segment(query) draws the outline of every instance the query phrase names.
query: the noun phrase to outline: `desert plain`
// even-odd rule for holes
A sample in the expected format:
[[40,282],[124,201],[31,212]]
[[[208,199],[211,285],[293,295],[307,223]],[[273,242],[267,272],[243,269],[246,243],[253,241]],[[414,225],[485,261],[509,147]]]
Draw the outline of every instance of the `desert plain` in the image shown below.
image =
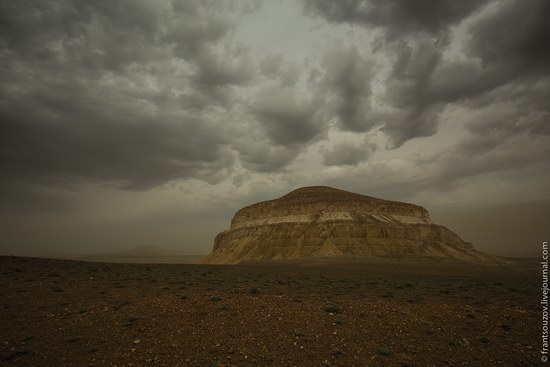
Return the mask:
[[396,366],[535,366],[540,364],[540,278],[536,259],[516,259],[500,265],[479,265],[450,260],[419,258],[346,258],[244,263],[236,265],[146,264],[108,263],[0,256],[0,364],[4,366]]

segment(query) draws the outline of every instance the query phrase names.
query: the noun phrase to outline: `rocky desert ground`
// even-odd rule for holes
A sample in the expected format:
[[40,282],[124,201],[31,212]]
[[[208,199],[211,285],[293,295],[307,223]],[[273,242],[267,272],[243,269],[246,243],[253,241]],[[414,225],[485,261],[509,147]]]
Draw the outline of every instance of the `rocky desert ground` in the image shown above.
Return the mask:
[[489,266],[466,264],[450,260],[404,259],[386,259],[295,262],[255,263],[242,265],[136,264],[119,264],[0,256],[0,364],[6,366],[381,366],[536,366],[540,364],[540,286],[536,260],[519,262],[515,265]]

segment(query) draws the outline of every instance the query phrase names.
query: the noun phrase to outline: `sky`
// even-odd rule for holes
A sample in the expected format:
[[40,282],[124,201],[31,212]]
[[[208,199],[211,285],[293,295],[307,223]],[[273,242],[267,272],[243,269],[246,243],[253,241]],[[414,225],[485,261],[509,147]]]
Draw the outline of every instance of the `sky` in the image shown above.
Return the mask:
[[436,222],[447,226],[482,250],[500,254],[536,252],[550,236],[550,47],[550,1],[497,0],[241,0],[0,0],[0,255],[51,256],[103,253],[145,245],[157,245],[191,254],[210,252],[215,234],[228,227],[234,212],[247,204],[278,197],[301,186],[326,185],[371,196],[415,203],[427,208]]

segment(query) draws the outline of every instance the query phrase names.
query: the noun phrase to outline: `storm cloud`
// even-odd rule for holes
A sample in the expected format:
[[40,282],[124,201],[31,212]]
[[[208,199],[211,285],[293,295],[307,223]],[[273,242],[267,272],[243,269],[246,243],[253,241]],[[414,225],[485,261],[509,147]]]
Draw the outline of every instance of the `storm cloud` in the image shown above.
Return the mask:
[[[100,227],[113,234],[112,244],[135,241],[116,229],[138,225],[154,239],[160,220],[147,222],[153,211],[176,213],[184,220],[199,211],[204,219],[222,201],[225,214],[255,199],[268,199],[300,186],[326,184],[370,195],[431,205],[464,204],[477,200],[501,206],[514,201],[534,202],[547,200],[550,135],[550,6],[547,1],[356,0],[280,1],[118,0],[85,2],[78,0],[0,2],[0,210],[10,242],[23,242],[31,254],[47,237],[50,245],[66,242],[59,251],[71,252],[69,241]],[[178,247],[178,237],[205,240],[222,222],[219,216],[201,235],[195,225],[170,220],[168,243]],[[211,246],[193,242],[193,249]],[[36,233],[26,228],[32,222]]]
[[[380,116],[379,123],[392,140],[394,147],[398,147],[411,139],[430,136],[436,133],[440,122],[440,116],[444,109],[456,104],[481,103],[485,94],[495,93],[488,103],[505,96],[498,95],[499,88],[509,94],[515,91],[521,98],[530,93],[530,88],[539,89],[535,93],[540,94],[539,85],[548,83],[549,47],[543,35],[547,33],[550,16],[549,5],[543,1],[528,3],[520,1],[486,2],[478,1],[456,3],[451,1],[424,1],[411,3],[406,1],[305,1],[305,13],[323,17],[331,22],[363,27],[379,31],[382,38],[374,49],[374,53],[383,53],[391,64],[390,72],[384,82],[385,93],[378,99],[390,109]],[[372,71],[362,73],[362,80],[370,80]],[[452,34],[457,25],[462,25],[462,34]],[[545,106],[533,106],[533,108],[547,110]],[[452,53],[457,54],[461,57],[445,56]]]
[[457,2],[450,0],[424,0],[412,2],[405,0],[346,0],[342,1],[334,0],[305,0],[305,12],[324,17],[330,22],[347,23],[376,28],[382,28],[385,36],[388,40],[401,37],[405,34],[416,33],[425,33],[435,36],[446,35],[452,25],[456,24],[482,6],[486,1],[472,0]]
[[307,143],[311,141],[320,134],[323,130],[322,122],[318,120],[317,112],[318,108],[313,101],[303,97],[295,92],[291,89],[272,86],[259,90],[251,108],[253,113],[258,119],[264,128],[272,142],[277,145],[290,145],[300,143]]
[[367,158],[367,153],[359,147],[353,146],[349,146],[342,143],[337,145],[331,150],[325,151],[323,155],[323,163],[328,166],[340,166],[347,165],[354,166]]
[[367,130],[372,127],[373,123],[370,117],[371,101],[372,90],[370,85],[372,76],[373,65],[367,60],[361,56],[356,48],[344,49],[339,47],[333,49],[328,52],[323,61],[325,72],[322,82],[324,88],[329,95],[328,99],[333,104],[332,108],[338,119],[340,124],[344,129],[358,132]]
[[4,195],[16,181],[31,184],[72,185],[84,182],[112,182],[121,187],[144,190],[176,179],[192,177],[216,182],[232,165],[232,156],[227,153],[228,135],[226,130],[215,123],[207,113],[221,104],[232,104],[231,86],[247,83],[252,77],[243,58],[243,51],[225,50],[234,57],[228,58],[218,48],[235,23],[234,12],[242,12],[244,3],[215,6],[192,1],[158,3],[145,1],[133,2],[101,2],[85,3],[73,1],[1,3],[0,40],[2,63],[0,116],[1,164]]

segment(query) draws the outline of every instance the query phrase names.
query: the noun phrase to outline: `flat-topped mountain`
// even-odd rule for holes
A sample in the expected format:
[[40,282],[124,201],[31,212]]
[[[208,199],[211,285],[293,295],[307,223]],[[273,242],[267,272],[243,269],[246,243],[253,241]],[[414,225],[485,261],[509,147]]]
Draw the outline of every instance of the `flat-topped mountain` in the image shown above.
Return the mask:
[[254,204],[241,209],[235,215],[229,228],[216,236],[212,254],[203,259],[203,263],[236,263],[248,260],[270,260],[295,259],[307,257],[349,256],[353,257],[370,256],[423,256],[439,258],[448,258],[471,262],[495,262],[496,257],[477,251],[446,227],[432,223],[427,210],[417,205],[380,199],[323,186],[299,188],[280,198]]

